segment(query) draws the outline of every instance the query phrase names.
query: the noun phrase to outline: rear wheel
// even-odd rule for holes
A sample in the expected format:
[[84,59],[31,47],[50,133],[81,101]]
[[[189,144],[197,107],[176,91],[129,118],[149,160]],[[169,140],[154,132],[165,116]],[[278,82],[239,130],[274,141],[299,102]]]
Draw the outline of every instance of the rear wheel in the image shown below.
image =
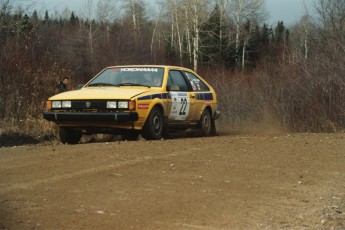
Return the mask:
[[80,142],[82,136],[82,132],[79,130],[73,128],[67,127],[59,127],[59,133],[60,141],[64,144],[76,144]]
[[163,134],[163,123],[164,125],[163,118],[163,114],[160,108],[156,106],[151,111],[143,128],[142,135],[145,139],[150,140],[158,140],[162,138]]
[[210,113],[208,109],[205,109],[202,114],[200,119],[199,128],[203,136],[210,136],[211,132],[212,125],[212,121]]

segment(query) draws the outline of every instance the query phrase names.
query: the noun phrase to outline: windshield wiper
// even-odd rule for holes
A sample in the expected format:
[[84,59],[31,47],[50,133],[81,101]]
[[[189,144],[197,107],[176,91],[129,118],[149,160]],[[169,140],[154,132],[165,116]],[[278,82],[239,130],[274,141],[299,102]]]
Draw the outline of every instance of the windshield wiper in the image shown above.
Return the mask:
[[142,84],[132,83],[120,83],[122,84],[117,84],[113,86],[141,86],[150,88],[152,86]]
[[99,82],[101,83],[92,83],[88,85],[88,87],[99,86],[118,86],[110,83],[105,83]]

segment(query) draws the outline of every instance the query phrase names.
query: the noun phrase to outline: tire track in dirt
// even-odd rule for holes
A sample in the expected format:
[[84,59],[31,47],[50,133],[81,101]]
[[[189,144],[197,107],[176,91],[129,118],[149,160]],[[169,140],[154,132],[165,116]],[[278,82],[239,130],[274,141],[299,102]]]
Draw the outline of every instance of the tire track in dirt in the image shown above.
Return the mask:
[[104,172],[108,171],[125,166],[138,164],[153,160],[163,160],[178,156],[192,154],[194,150],[198,150],[198,148],[194,148],[182,151],[177,153],[164,155],[160,155],[159,157],[152,157],[148,156],[131,160],[127,160],[123,162],[115,164],[112,164],[85,169],[70,173],[66,173],[61,175],[54,176],[48,179],[41,179],[25,183],[12,184],[5,188],[0,188],[0,195],[6,194],[15,190],[24,189],[31,189],[40,185],[40,184],[51,183],[55,183],[63,180],[67,180],[76,177],[83,176],[88,174],[92,174]]

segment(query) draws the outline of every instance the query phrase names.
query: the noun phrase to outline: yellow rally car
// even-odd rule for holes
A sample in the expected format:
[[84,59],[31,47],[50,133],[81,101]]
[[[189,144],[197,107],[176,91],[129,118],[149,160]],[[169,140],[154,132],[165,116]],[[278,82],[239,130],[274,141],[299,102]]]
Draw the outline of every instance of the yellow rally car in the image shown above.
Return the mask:
[[123,135],[126,140],[136,140],[140,134],[147,140],[157,140],[168,134],[170,130],[178,130],[192,128],[198,128],[205,137],[217,133],[214,122],[220,115],[217,105],[216,95],[212,87],[192,70],[181,67],[142,65],[139,66],[116,66],[106,68],[94,77],[79,90],[69,91],[58,94],[48,99],[43,115],[46,120],[55,122],[59,127],[59,135],[62,143],[75,144],[79,142],[83,134],[107,133]]

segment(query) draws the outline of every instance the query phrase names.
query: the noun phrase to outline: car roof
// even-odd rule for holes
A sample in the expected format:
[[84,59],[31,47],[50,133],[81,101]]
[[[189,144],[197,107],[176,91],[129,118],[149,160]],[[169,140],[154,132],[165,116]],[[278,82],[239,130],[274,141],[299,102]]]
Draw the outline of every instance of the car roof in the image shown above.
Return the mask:
[[185,67],[169,65],[121,65],[117,66],[110,66],[106,68],[121,68],[132,67],[149,68],[168,68],[179,69],[192,70],[190,69]]

